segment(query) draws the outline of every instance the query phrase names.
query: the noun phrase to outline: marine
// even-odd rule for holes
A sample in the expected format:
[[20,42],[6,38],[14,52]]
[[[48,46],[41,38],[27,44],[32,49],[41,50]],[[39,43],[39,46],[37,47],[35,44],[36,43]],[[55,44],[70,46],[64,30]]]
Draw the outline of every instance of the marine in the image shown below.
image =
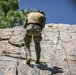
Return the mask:
[[36,60],[35,62],[38,64],[40,63],[41,52],[41,48],[40,43],[42,39],[42,37],[41,33],[43,29],[45,26],[46,20],[46,16],[44,12],[40,10],[37,10],[37,11],[29,13],[23,25],[26,30],[26,33],[24,39],[25,45],[27,49],[26,50],[26,64],[30,64],[31,59],[30,48],[31,39],[33,38],[33,40],[35,44]]

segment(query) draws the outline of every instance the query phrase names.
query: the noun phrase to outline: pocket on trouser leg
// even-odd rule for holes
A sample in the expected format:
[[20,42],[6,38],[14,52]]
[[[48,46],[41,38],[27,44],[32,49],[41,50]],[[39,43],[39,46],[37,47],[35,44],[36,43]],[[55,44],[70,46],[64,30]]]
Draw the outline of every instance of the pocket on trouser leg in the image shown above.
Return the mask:
[[34,25],[34,29],[37,31],[41,31],[41,27],[37,25]]
[[34,26],[30,25],[28,27],[27,25],[26,32],[26,33],[28,36],[32,36],[33,31],[33,27]]
[[42,39],[42,36],[40,35],[38,36],[34,36],[33,38],[35,43],[39,43]]
[[37,37],[42,33],[39,31],[34,31],[33,34],[33,35]]
[[40,26],[36,25],[34,25],[34,29],[33,34],[34,36],[38,36],[41,35],[41,30]]

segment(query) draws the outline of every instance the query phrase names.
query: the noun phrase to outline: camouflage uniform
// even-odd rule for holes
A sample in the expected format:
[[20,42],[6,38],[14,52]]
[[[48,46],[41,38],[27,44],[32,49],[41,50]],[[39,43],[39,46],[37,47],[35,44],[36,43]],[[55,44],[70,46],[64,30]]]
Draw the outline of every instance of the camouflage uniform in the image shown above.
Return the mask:
[[30,63],[31,58],[30,55],[30,43],[32,38],[33,38],[35,45],[35,50],[37,58],[36,62],[39,62],[40,58],[41,49],[40,44],[41,39],[42,40],[41,32],[45,26],[46,19],[44,15],[42,13],[36,12],[32,12],[34,13],[30,13],[27,18],[25,24],[24,22],[24,27],[26,30],[25,39],[24,37],[25,45],[27,48],[27,56],[26,57],[27,63]]

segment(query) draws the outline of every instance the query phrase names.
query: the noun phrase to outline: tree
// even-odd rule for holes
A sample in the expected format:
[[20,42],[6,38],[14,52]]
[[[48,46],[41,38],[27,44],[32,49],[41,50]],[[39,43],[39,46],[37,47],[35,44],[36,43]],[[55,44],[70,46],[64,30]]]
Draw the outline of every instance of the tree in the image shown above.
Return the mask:
[[18,0],[0,0],[0,8],[2,12],[3,10],[5,19],[7,14],[10,10],[14,10],[14,11],[18,9],[19,9]]
[[32,12],[35,10],[30,10],[30,9],[26,11],[27,10],[21,9],[23,10],[18,10],[19,8],[18,0],[0,0],[0,28],[13,27],[18,25],[22,25],[28,13]]

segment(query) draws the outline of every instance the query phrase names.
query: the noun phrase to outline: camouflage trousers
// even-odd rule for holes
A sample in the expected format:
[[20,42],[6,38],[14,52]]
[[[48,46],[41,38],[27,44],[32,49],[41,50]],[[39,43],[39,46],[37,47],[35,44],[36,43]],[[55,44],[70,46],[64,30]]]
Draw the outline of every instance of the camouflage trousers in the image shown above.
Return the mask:
[[41,29],[40,26],[31,24],[27,26],[26,31],[25,38],[24,36],[25,45],[27,48],[26,52],[29,56],[30,54],[30,46],[31,40],[32,38],[35,44],[35,49],[37,61],[41,60],[40,59],[41,50],[40,43],[40,42],[42,39],[41,33]]

